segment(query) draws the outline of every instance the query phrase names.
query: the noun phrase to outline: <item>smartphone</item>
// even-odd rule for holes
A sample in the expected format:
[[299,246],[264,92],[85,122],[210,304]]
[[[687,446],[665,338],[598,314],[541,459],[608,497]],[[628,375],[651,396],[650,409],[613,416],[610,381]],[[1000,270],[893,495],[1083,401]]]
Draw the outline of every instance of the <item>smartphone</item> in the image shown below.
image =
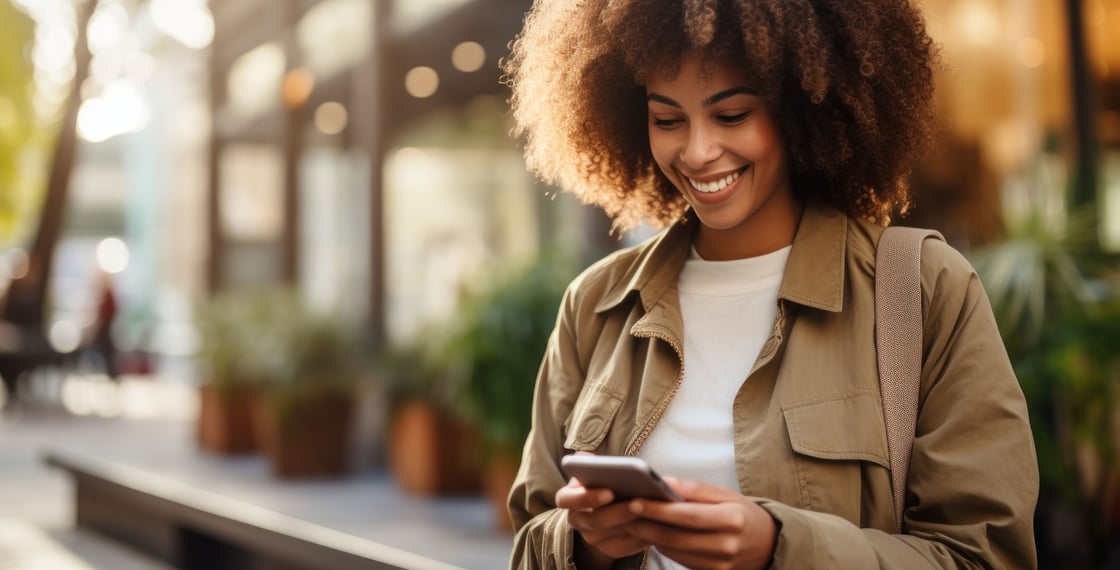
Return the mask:
[[636,498],[643,498],[664,501],[684,501],[681,497],[666,484],[647,462],[638,457],[624,456],[589,455],[568,455],[561,458],[561,468],[568,477],[576,477],[586,488],[608,488],[614,492],[616,502]]

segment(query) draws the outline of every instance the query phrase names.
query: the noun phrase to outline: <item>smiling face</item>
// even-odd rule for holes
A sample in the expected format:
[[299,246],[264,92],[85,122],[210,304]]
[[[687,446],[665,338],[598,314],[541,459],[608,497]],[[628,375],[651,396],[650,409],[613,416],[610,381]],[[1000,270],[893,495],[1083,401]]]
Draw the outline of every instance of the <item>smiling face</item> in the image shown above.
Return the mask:
[[703,71],[697,55],[684,55],[676,76],[667,80],[661,68],[655,70],[646,83],[649,138],[652,156],[662,172],[683,195],[702,223],[694,244],[700,256],[710,260],[733,259],[762,255],[791,244],[802,208],[792,193],[787,154],[770,110],[743,71],[729,64],[706,62]]

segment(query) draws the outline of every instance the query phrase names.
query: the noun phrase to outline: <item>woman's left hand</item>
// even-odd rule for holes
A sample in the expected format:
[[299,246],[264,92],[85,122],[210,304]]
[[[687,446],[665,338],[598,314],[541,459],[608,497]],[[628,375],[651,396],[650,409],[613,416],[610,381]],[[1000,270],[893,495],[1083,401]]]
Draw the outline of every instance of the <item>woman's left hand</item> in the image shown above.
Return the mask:
[[684,498],[686,502],[664,502],[634,499],[630,504],[631,512],[642,517],[624,525],[628,533],[657,547],[660,553],[681,564],[694,569],[765,569],[772,557],[777,535],[777,525],[769,513],[752,500],[736,491],[695,481],[666,478],[671,487]]

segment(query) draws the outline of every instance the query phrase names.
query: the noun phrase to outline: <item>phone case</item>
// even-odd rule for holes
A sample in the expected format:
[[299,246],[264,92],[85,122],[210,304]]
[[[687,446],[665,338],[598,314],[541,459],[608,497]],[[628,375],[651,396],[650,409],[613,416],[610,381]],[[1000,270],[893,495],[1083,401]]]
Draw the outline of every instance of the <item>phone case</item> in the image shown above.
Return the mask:
[[585,487],[592,488],[598,487],[611,489],[614,493],[616,501],[643,498],[665,501],[682,501],[683,499],[672,490],[644,460],[636,457],[623,456],[569,455],[562,458],[561,467],[568,476],[577,478]]

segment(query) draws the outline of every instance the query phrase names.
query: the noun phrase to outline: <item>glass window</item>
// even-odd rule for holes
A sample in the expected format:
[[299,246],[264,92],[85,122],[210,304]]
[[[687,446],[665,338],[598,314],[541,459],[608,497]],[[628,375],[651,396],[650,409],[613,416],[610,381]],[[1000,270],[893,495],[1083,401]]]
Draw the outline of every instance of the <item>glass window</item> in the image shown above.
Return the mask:
[[242,55],[231,65],[227,79],[228,98],[231,110],[240,115],[247,117],[254,117],[274,108],[279,104],[282,83],[285,72],[286,59],[282,46],[275,42],[270,42],[261,45]]
[[305,65],[318,77],[328,77],[352,66],[363,58],[369,51],[374,32],[373,23],[372,3],[368,0],[325,0],[309,10],[298,23],[297,30],[298,42],[302,51]]

